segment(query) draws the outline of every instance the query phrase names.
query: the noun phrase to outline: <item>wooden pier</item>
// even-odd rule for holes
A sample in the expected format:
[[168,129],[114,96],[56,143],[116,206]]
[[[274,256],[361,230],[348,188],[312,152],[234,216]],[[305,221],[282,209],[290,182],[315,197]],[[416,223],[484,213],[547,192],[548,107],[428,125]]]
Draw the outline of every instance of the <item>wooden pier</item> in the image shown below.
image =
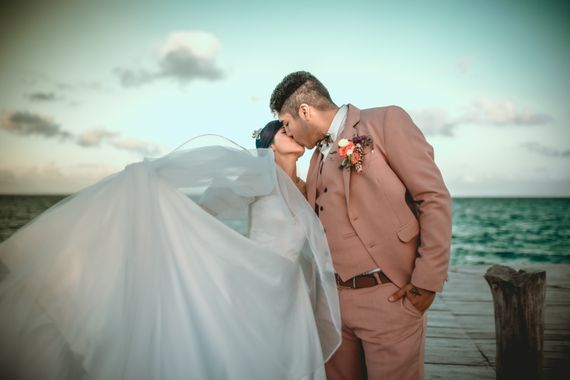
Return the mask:
[[[428,314],[428,323],[425,358],[426,379],[495,379],[495,339],[494,312],[490,288],[483,276],[489,266],[463,266],[450,268],[449,279],[442,293],[438,295]],[[570,265],[540,264],[532,267],[545,270],[547,287],[546,296],[544,340],[544,366],[546,379],[570,379]],[[523,267],[512,266],[517,270]]]

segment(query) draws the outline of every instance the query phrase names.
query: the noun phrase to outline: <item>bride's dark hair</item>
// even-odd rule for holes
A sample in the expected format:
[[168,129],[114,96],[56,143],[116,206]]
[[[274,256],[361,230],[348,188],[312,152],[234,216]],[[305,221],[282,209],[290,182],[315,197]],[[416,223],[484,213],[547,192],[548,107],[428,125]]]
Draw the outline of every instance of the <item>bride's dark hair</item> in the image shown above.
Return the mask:
[[266,124],[261,130],[256,140],[256,148],[269,148],[274,141],[274,138],[277,132],[281,129],[283,125],[281,121],[277,120],[273,120]]

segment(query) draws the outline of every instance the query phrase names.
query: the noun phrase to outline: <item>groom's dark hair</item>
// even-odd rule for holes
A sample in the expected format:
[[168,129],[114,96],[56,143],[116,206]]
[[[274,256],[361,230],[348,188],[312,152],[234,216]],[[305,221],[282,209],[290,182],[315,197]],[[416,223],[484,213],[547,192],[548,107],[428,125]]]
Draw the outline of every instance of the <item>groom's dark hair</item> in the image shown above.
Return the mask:
[[276,87],[271,95],[270,104],[271,111],[277,114],[282,113],[288,113],[295,118],[298,118],[298,110],[300,105],[305,103],[314,107],[320,110],[324,110],[336,107],[326,87],[314,76],[310,73],[305,71],[298,71],[287,75]]

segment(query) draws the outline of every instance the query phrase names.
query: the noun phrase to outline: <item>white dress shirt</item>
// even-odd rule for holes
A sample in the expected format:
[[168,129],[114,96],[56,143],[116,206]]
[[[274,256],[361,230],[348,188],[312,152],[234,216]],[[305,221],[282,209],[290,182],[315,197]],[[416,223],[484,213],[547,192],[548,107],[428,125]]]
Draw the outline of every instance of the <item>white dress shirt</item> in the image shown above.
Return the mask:
[[328,132],[331,138],[331,143],[322,147],[321,151],[323,155],[323,160],[326,159],[329,152],[332,146],[332,142],[336,141],[338,135],[342,133],[346,120],[348,108],[347,105],[342,105],[338,110],[333,119],[329,127]]

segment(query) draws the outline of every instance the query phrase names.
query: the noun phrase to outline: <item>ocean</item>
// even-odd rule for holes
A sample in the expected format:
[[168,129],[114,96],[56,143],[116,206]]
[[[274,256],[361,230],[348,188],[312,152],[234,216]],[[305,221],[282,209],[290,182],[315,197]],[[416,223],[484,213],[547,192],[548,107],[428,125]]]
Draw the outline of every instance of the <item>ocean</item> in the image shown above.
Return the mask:
[[[570,264],[570,198],[453,198],[453,231],[451,261],[451,265],[476,264],[512,264],[519,265],[541,263],[563,263]],[[0,241],[4,241],[16,231],[42,212],[66,196],[56,196],[0,195]]]

